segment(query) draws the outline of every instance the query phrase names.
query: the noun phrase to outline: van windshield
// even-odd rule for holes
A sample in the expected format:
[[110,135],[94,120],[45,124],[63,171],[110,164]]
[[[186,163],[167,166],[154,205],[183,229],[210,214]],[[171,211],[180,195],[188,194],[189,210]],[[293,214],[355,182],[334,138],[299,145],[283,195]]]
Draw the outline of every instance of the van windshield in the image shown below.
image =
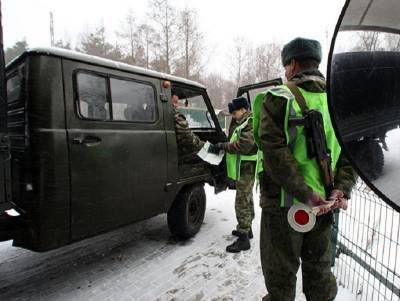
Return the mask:
[[190,128],[196,129],[212,128],[216,128],[212,118],[207,106],[203,95],[201,91],[193,90],[188,88],[174,87],[171,92],[179,97],[179,111],[184,114],[188,122]]

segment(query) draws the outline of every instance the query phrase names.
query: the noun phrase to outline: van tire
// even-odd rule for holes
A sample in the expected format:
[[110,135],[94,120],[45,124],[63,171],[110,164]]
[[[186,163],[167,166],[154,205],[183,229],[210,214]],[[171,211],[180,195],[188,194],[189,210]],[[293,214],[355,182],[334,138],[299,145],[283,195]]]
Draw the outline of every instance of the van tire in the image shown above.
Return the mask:
[[168,212],[167,216],[168,222],[168,226],[172,234],[182,239],[187,239],[192,237],[199,231],[204,219],[206,207],[206,197],[204,189],[204,184],[197,184],[184,187],[177,195],[174,202]]

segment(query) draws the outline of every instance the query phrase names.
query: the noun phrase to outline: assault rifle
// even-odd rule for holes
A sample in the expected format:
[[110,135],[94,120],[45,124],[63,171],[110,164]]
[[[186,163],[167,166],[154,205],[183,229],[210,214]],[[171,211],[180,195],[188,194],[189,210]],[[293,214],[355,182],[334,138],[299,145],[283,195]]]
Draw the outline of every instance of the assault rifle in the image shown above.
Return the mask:
[[308,158],[312,159],[315,158],[318,164],[322,181],[325,189],[326,196],[329,197],[334,187],[334,177],[331,164],[332,162],[330,151],[327,144],[322,114],[316,110],[311,110],[307,107],[303,96],[293,82],[289,82],[287,85],[288,87],[294,95],[303,113],[303,118],[297,118],[289,120],[290,125],[294,126],[299,125],[303,125],[305,131],[307,147],[307,152]]

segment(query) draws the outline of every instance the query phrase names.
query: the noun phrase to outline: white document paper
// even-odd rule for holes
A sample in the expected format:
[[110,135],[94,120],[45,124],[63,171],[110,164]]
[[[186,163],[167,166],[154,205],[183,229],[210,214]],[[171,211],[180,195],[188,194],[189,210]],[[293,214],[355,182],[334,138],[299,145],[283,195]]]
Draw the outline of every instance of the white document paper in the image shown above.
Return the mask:
[[213,153],[210,153],[208,150],[210,146],[210,143],[207,141],[197,154],[201,159],[213,165],[219,165],[223,159],[225,152],[222,150],[220,151],[218,155]]

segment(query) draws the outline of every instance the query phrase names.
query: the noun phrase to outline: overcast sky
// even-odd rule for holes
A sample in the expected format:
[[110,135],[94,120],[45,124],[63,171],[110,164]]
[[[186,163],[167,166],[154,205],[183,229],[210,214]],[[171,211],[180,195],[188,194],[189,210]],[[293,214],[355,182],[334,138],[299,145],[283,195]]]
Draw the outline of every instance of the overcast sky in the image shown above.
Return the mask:
[[[235,37],[242,36],[247,40],[256,44],[274,40],[282,42],[286,42],[293,38],[300,36],[318,39],[323,44],[325,62],[330,39],[345,0],[248,0],[244,1],[222,0],[170,0],[171,4],[180,8],[187,6],[197,10],[201,29],[205,36],[207,47],[205,53],[211,57],[208,70],[225,74],[227,70],[226,66],[228,62],[227,57]],[[49,28],[49,12],[53,11],[55,22],[55,35],[56,39],[70,40],[74,46],[79,33],[92,29],[103,21],[110,38],[115,41],[115,33],[127,12],[131,9],[139,19],[146,17],[148,0],[115,0],[111,1],[101,0],[2,0],[3,12],[4,40],[5,47],[12,46],[16,41],[26,38],[30,46],[46,46],[50,45]]]

